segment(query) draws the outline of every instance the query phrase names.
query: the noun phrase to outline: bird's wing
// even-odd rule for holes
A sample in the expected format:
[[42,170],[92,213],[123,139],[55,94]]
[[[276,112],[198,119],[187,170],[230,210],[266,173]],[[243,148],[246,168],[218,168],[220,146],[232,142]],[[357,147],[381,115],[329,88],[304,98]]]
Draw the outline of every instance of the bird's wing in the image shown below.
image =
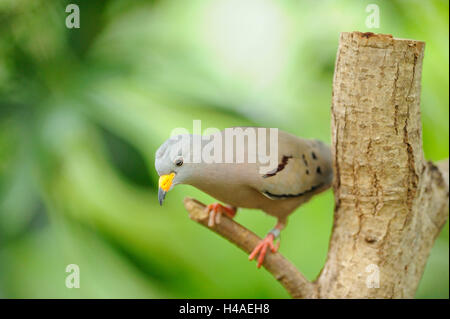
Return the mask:
[[331,152],[329,147],[319,141],[300,139],[291,135],[287,136],[283,134],[279,136],[279,156],[278,167],[268,173],[260,175],[256,184],[256,188],[267,197],[271,199],[284,199],[306,195],[318,189],[331,184],[332,177],[331,156]]

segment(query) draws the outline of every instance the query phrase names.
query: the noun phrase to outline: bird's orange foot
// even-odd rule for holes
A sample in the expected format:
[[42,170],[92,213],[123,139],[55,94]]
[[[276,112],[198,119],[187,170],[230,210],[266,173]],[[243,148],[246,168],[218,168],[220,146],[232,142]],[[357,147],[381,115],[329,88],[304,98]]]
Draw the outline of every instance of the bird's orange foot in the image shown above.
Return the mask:
[[214,204],[209,204],[205,209],[209,215],[208,227],[212,227],[216,224],[220,223],[221,214],[224,213],[231,218],[233,218],[236,214],[236,209],[234,208],[222,205],[219,203],[212,203]]
[[280,242],[278,242],[275,246],[274,243],[275,238],[274,234],[270,233],[262,240],[261,240],[251,253],[249,256],[249,260],[253,260],[259,253],[257,268],[260,268],[264,260],[268,247],[274,253],[278,250]]

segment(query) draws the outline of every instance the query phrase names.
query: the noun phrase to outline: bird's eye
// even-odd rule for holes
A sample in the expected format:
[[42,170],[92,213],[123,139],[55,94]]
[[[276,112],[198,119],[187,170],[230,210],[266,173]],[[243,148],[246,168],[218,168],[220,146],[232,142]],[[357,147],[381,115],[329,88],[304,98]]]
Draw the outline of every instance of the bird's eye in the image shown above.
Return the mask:
[[176,158],[175,165],[178,166],[182,166],[183,164],[183,159],[181,158],[177,159]]

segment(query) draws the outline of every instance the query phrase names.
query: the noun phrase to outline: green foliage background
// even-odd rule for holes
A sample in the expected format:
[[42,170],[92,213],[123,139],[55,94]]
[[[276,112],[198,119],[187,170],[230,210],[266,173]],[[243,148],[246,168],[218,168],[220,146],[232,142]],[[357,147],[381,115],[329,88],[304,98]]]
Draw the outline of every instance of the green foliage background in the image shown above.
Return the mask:
[[[201,119],[203,128],[248,125],[276,127],[303,137],[315,137],[330,142],[330,106],[333,70],[340,31],[371,31],[427,41],[423,66],[422,109],[424,146],[427,159],[436,160],[448,157],[449,133],[449,40],[448,1],[278,1],[272,0],[93,1],[0,0],[0,298],[92,297],[157,298],[284,298],[289,296],[265,270],[257,270],[245,254],[221,238],[191,222],[182,206],[183,196],[192,196],[209,203],[213,199],[188,186],[179,186],[168,194],[164,208],[158,206],[154,152],[175,127],[192,128],[192,119]],[[325,260],[332,223],[333,197],[330,190],[300,208],[290,219],[289,225],[283,233],[281,251],[311,279],[317,276]],[[417,297],[449,297],[449,245],[447,224],[433,248]],[[236,219],[262,236],[276,221],[258,211],[240,210]],[[81,29],[67,29],[65,7],[70,2],[79,4],[81,12]],[[73,263],[81,267],[81,289],[65,288],[66,266]],[[380,6],[380,29],[367,29],[365,8],[371,2]]]

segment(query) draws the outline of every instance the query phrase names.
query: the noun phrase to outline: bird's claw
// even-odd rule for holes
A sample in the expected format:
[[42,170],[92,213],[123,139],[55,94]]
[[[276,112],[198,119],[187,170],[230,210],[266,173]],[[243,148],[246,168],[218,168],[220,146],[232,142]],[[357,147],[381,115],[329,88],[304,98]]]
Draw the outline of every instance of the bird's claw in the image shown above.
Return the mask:
[[250,261],[254,259],[259,253],[257,268],[260,268],[264,260],[268,247],[274,254],[278,250],[280,242],[278,241],[276,245],[274,245],[275,236],[271,233],[270,233],[262,240],[261,240],[251,253],[249,256]]
[[232,208],[225,206],[224,206],[219,203],[212,203],[214,204],[209,204],[205,209],[206,211],[209,215],[208,226],[211,227],[215,226],[215,224],[220,224],[221,216],[224,212],[226,214],[231,218],[235,217],[236,211],[236,210]]

